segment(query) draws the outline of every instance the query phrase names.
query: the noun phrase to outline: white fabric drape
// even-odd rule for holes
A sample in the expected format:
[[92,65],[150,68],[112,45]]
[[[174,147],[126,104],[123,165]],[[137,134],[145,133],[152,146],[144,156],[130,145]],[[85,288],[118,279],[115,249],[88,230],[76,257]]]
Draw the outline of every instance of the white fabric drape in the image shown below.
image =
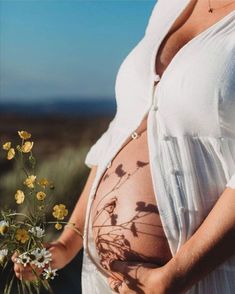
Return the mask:
[[[89,224],[89,217],[90,207],[100,178],[104,172],[109,162],[115,155],[129,136],[139,125],[144,116],[148,113],[147,129],[151,174],[161,220],[173,255],[192,235],[211,210],[215,203],[226,187],[235,188],[235,28],[235,11],[231,12],[216,23],[195,37],[180,49],[168,66],[157,85],[154,88],[154,80],[159,78],[154,69],[156,54],[163,39],[177,18],[189,2],[189,0],[161,0],[156,3],[149,20],[144,36],[124,60],[118,72],[115,86],[117,105],[117,111],[108,128],[97,142],[90,149],[85,160],[86,166],[98,165],[97,174],[93,184],[89,198],[85,227],[84,256],[82,277],[83,293],[88,294],[100,293],[105,294],[112,293],[107,283],[106,276],[98,266],[98,257],[95,249]],[[187,294],[235,294],[235,255],[212,272],[189,290]]]

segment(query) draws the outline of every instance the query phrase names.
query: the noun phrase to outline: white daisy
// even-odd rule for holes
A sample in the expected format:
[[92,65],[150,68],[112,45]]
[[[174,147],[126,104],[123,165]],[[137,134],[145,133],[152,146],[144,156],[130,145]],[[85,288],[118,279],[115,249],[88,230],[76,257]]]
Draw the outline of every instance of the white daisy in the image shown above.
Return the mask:
[[0,251],[0,264],[3,264],[5,261],[8,254],[8,249],[3,249],[1,250]]
[[1,235],[5,235],[8,231],[9,227],[9,222],[5,221],[6,220],[2,220],[1,222],[0,220],[0,233]]
[[30,233],[34,235],[34,236],[38,238],[42,238],[44,236],[45,230],[41,229],[40,227],[36,226],[37,227],[32,227],[29,231]]
[[45,248],[41,249],[39,248],[37,248],[31,252],[30,255],[31,256],[31,255],[35,256],[35,259],[32,260],[32,257],[31,259],[31,263],[35,265],[39,268],[42,268],[52,260],[51,257],[52,254],[47,250]]
[[48,269],[44,269],[43,275],[46,280],[52,280],[56,277],[55,276],[59,275],[57,273],[57,269],[51,269],[51,267],[46,268]]
[[24,253],[23,253],[16,258],[16,263],[21,264],[25,267],[29,264],[31,260],[27,252],[26,252]]

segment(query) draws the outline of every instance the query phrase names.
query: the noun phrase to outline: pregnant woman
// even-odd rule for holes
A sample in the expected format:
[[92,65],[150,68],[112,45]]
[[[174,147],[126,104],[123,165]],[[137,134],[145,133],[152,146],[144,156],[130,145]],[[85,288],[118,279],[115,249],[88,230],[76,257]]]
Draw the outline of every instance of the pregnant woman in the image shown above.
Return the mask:
[[[88,153],[85,162],[91,169],[86,185],[70,219],[77,227],[67,226],[57,241],[50,244],[54,268],[63,268],[84,246],[84,253],[82,277],[83,294],[139,293],[156,294],[230,294],[235,293],[235,76],[235,1],[225,0],[158,0],[152,12],[144,36],[123,62],[118,72],[115,86],[117,103],[117,111],[107,130],[91,148]],[[33,279],[33,275],[28,268],[23,268],[16,264],[14,269],[18,278]]]

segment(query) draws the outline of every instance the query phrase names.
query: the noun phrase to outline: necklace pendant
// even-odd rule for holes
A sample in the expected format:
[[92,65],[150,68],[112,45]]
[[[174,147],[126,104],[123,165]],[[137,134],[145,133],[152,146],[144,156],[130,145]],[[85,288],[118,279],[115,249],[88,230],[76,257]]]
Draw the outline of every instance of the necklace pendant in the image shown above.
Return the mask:
[[213,8],[209,8],[208,12],[211,13],[213,13]]

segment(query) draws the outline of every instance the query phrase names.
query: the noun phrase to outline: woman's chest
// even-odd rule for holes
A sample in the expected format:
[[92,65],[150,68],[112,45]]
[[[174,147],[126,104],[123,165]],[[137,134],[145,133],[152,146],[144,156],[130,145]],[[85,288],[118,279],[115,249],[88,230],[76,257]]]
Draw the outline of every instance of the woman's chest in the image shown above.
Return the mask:
[[[232,37],[234,32],[234,18],[231,22],[227,21],[222,27],[217,25],[217,29],[206,31],[201,33],[185,44],[185,40],[183,35],[172,35],[167,41],[158,51],[156,47],[156,39],[152,35],[143,39],[129,55],[124,62],[119,70],[116,82],[116,95],[118,111],[124,123],[128,123],[130,113],[140,117],[146,107],[152,100],[157,100],[159,113],[161,113],[165,120],[171,118],[171,122],[175,122],[175,127],[188,126],[190,131],[192,125],[196,128],[195,133],[202,127],[207,126],[206,133],[214,128],[215,124],[218,120],[218,112],[220,107],[229,100],[234,99],[234,72],[235,64],[234,55],[235,43]],[[155,56],[156,64],[160,66],[154,70],[157,72],[163,72],[158,86],[157,97],[152,97],[152,82],[153,72],[151,71]],[[211,121],[211,124],[205,124],[205,119]],[[198,117],[203,118],[200,123]],[[159,55],[155,55],[157,50]],[[178,39],[182,39],[180,43]],[[198,126],[194,125],[198,122]]]
[[155,71],[161,76],[171,62],[180,50],[185,46],[190,43],[199,36],[199,41],[201,35],[206,34],[211,32],[213,35],[213,30],[218,26],[218,33],[221,26],[223,30],[223,21],[230,17],[232,14],[232,6],[230,10],[229,9],[219,10],[212,14],[208,14],[207,4],[202,1],[198,1],[195,3],[189,1],[188,5],[185,8],[168,28],[167,33],[163,35],[165,37],[161,40],[159,48],[154,53],[156,54],[154,62],[155,67]]

